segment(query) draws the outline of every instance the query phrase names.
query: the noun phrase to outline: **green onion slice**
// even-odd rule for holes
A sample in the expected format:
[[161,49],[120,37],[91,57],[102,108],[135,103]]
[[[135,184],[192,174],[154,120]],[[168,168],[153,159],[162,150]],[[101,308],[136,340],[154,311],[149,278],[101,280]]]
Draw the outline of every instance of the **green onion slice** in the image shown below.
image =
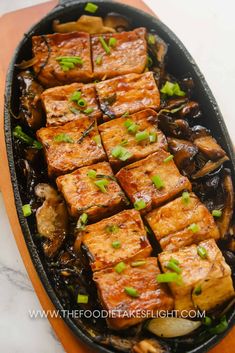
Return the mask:
[[95,135],[92,139],[100,148],[102,146],[101,139],[100,135]]
[[74,141],[68,134],[64,133],[59,133],[61,134],[55,135],[53,140],[56,142],[63,142],[70,143],[74,143]]
[[180,96],[185,96],[185,92],[181,90],[179,84],[177,83],[173,83],[169,81],[166,81],[166,82],[163,87],[162,87],[160,91],[165,94],[169,96],[175,96],[173,95]]
[[217,218],[221,217],[222,213],[222,211],[220,210],[216,210],[216,209],[212,211],[212,216]]
[[85,107],[87,104],[86,100],[85,100],[81,98],[81,99],[78,100],[77,103],[80,107]]
[[134,203],[134,207],[136,210],[140,210],[146,208],[146,202],[142,199],[138,199],[140,200],[136,200]]
[[208,255],[206,248],[202,246],[198,246],[197,248],[197,252],[199,256],[203,259],[205,259],[209,256]]
[[88,2],[85,7],[85,9],[84,7],[85,11],[92,13],[95,13],[97,11],[98,7],[99,6],[93,3],[89,2]]
[[154,175],[151,179],[153,183],[157,189],[162,189],[164,187],[164,183],[159,175]]
[[157,137],[158,137],[156,132],[150,132],[149,135],[149,139],[150,143],[153,143],[157,141]]
[[137,133],[136,133],[135,137],[137,142],[141,142],[141,141],[149,139],[149,133],[145,130]]
[[166,268],[170,269],[177,273],[178,274],[179,274],[183,271],[182,270],[174,260],[175,259],[170,259],[170,260],[166,266]]
[[156,40],[154,35],[153,34],[149,34],[147,39],[148,43],[148,44],[153,45],[155,44]]
[[119,230],[119,226],[115,224],[110,224],[111,225],[107,225],[105,228],[105,230],[109,233],[117,233]]
[[71,101],[75,101],[75,102],[79,100],[81,97],[81,91],[76,91],[71,95],[70,100]]
[[77,297],[77,303],[80,304],[87,304],[89,300],[89,299],[88,295],[80,294],[78,294]]
[[111,47],[115,47],[117,43],[117,39],[113,37],[112,36],[109,40],[109,46]]
[[95,62],[97,65],[101,65],[102,63],[102,56],[100,55],[99,54],[96,58]]
[[201,294],[202,292],[201,286],[196,286],[193,291],[193,294],[197,296]]
[[118,241],[113,241],[112,244],[111,244],[114,249],[118,249],[121,248],[121,242],[117,240]]
[[169,156],[165,158],[163,162],[166,163],[171,162],[169,161],[173,160],[174,157],[171,153]]
[[228,327],[228,323],[225,315],[220,319],[220,323],[216,325],[216,326],[209,329],[209,332],[212,334],[219,334],[225,331]]
[[183,192],[182,195],[182,202],[186,205],[188,205],[190,201],[190,197],[189,192],[185,191],[187,192]]
[[83,109],[83,113],[87,115],[89,115],[95,110],[92,108],[88,108],[84,110]]
[[22,209],[24,217],[27,217],[31,215],[32,213],[32,212],[30,204],[26,204],[22,206]]
[[125,161],[129,159],[131,156],[132,158],[132,153],[127,150],[127,149],[122,146],[118,145],[120,146],[117,146],[113,148],[111,153],[113,157],[120,159],[121,161]]
[[94,184],[99,188],[101,192],[105,193],[107,192],[106,187],[109,183],[110,182],[106,179],[101,179],[94,182]]
[[111,51],[104,38],[102,37],[104,36],[100,36],[99,39],[102,46],[105,51],[108,55],[112,52]]
[[79,231],[84,230],[88,220],[88,215],[85,213],[83,213],[79,218],[76,226],[76,230]]
[[96,178],[97,172],[96,171],[91,169],[92,170],[88,170],[87,175],[89,178],[94,179]]
[[166,272],[168,273],[158,274],[156,278],[156,279],[158,283],[166,283],[177,282],[175,283],[180,284],[182,283],[182,279],[181,275],[174,272]]
[[136,260],[138,261],[133,261],[131,264],[132,267],[138,267],[146,264],[146,261],[144,260]]
[[123,262],[121,262],[117,264],[114,268],[115,271],[120,274],[121,273],[125,270],[126,266],[127,265]]
[[19,139],[25,143],[33,147],[34,148],[38,149],[42,149],[43,146],[42,145],[39,141],[36,140],[24,133],[21,126],[17,125],[14,129],[13,132],[13,136]]
[[132,297],[136,297],[135,298],[139,297],[139,293],[135,288],[131,287],[125,287],[124,289],[125,293]]
[[188,230],[190,230],[194,233],[196,233],[200,231],[200,226],[198,224],[194,223],[192,224],[188,227]]

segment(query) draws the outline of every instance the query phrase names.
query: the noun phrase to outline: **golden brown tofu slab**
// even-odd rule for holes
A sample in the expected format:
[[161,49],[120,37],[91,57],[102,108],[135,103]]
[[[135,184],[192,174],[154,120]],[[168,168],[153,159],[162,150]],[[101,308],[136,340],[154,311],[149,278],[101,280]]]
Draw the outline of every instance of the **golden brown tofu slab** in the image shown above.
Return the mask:
[[121,261],[125,261],[128,259],[143,259],[149,256],[152,250],[152,249],[147,237],[143,222],[138,211],[132,209],[123,211],[111,217],[94,224],[85,227],[84,231],[79,232],[77,241],[75,244],[75,248],[79,248],[80,240],[82,237],[82,241],[88,251],[91,267],[93,271],[104,269],[104,268],[113,266]]
[[[102,304],[105,309],[111,311],[111,315],[107,320],[109,326],[114,329],[124,329],[144,320],[148,317],[152,317],[158,310],[169,310],[173,309],[173,300],[167,289],[164,285],[157,283],[156,277],[160,272],[158,267],[157,258],[151,257],[145,259],[145,263],[141,266],[133,267],[127,263],[125,268],[121,273],[117,273],[114,268],[111,268],[95,272],[93,278],[97,285],[100,299]],[[130,296],[127,292],[127,287],[130,287],[136,291],[136,297]],[[140,309],[143,315],[137,315]]]
[[181,192],[186,189],[191,190],[191,184],[188,179],[188,178],[181,175],[174,162],[171,158],[171,155],[167,152],[160,149],[160,150],[150,155],[144,159],[124,167],[118,172],[116,176],[122,187],[134,205],[138,210],[141,206],[141,212],[145,213],[158,206],[170,200]]
[[85,117],[76,121],[68,123],[62,126],[41,128],[41,129],[37,131],[37,135],[38,139],[43,145],[48,167],[48,172],[49,176],[56,176],[70,172],[77,168],[101,161],[105,160],[106,156],[102,146],[96,139],[99,134],[97,129],[96,120],[88,117]]
[[[104,217],[109,216],[121,210],[125,204],[125,197],[117,182],[113,178],[113,174],[110,166],[108,162],[103,162],[81,168],[72,173],[61,176],[56,179],[57,186],[62,193],[67,203],[71,216],[78,217],[83,213],[87,213],[89,220],[98,220]],[[95,177],[90,177],[89,171],[95,171],[96,175]],[[103,188],[97,181],[102,180]]]
[[101,109],[105,115],[106,120],[119,117],[128,112],[130,114],[148,108],[157,109],[160,105],[160,95],[156,84],[152,72],[147,72],[142,74],[129,74],[121,76],[105,81],[100,82],[96,84],[96,88]]
[[[72,121],[89,116],[98,120],[101,118],[102,114],[99,108],[98,103],[96,98],[96,94],[95,85],[91,84],[74,83],[69,85],[53,87],[46,90],[41,94],[41,97],[46,115],[46,126],[55,126],[62,125],[68,122]],[[84,103],[84,106],[80,106],[81,103]]]
[[[166,149],[167,147],[167,142],[165,137],[161,131],[157,127],[157,115],[155,111],[151,109],[147,109],[133,114],[126,117],[123,117],[109,121],[99,126],[99,130],[102,138],[103,145],[108,156],[109,161],[114,168],[119,168],[124,165],[141,159],[161,148]],[[131,155],[125,162],[118,157],[113,156],[113,152],[117,146],[123,146]],[[137,139],[141,132],[146,132],[146,138],[139,141]]]
[[[92,66],[90,48],[90,39],[89,34],[81,32],[72,32],[63,34],[59,33],[35,36],[32,39],[33,52],[34,56],[37,60],[33,67],[35,73],[40,82],[47,87],[51,87],[74,82],[88,82],[92,77]],[[57,59],[62,57],[71,58],[78,57],[82,59],[82,64],[75,64],[73,68],[70,67],[68,70],[63,69],[63,65],[60,64],[61,60]]]
[[[138,28],[133,31],[99,35],[92,35],[91,38],[92,58],[94,71],[94,76],[99,79],[104,79],[126,74],[131,73],[142,73],[145,69],[147,61],[147,53],[146,32],[146,28]],[[110,42],[114,42],[113,46],[109,46],[109,53],[106,52],[101,42],[102,38],[108,46]]]
[[[215,308],[229,299],[234,296],[234,291],[231,276],[231,269],[226,263],[220,250],[213,239],[209,239],[199,243],[198,245],[192,245],[175,252],[169,251],[163,252],[159,254],[159,260],[163,271],[166,272],[172,271],[167,268],[171,259],[178,261],[178,266],[182,271],[180,275],[182,279],[182,283],[178,284],[174,282],[168,283],[175,299],[175,310],[189,310],[197,308],[208,311]],[[204,258],[199,255],[199,248],[206,254]]]
[[194,193],[190,193],[187,198],[180,197],[170,202],[163,206],[152,211],[146,215],[146,219],[160,244],[163,250],[171,251],[175,251],[181,248],[195,243],[196,244],[203,240],[211,238],[218,239],[219,237],[219,232],[213,217],[207,208],[200,201]]

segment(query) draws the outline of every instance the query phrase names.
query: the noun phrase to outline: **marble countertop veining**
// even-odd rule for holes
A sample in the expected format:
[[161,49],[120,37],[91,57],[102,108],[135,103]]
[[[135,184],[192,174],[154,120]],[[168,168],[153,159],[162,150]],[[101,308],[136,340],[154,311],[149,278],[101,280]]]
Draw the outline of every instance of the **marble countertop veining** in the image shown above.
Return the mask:
[[[235,47],[231,44],[235,34],[235,24],[233,16],[235,8],[234,0],[227,0],[223,2],[219,0],[201,0],[189,2],[188,0],[144,0],[158,15],[178,36],[189,50],[203,72],[220,106],[233,141],[235,141],[235,117],[233,107],[235,79],[235,63],[232,59],[235,55]],[[1,282],[0,291],[0,352],[9,353],[63,353],[64,351],[57,339],[47,319],[30,319],[29,310],[40,310],[41,307],[27,274],[12,234],[0,192],[0,227],[1,231],[0,242],[0,278]],[[6,12],[41,2],[40,0],[0,0],[0,15]]]

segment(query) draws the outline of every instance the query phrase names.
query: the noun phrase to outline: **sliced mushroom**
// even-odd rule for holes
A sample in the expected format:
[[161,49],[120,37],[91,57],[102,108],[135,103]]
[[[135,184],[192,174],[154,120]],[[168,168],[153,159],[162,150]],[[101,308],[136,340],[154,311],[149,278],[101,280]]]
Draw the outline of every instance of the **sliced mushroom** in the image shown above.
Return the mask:
[[194,157],[198,152],[198,148],[191,142],[190,141],[173,138],[168,138],[168,142],[170,151],[171,151],[174,156],[174,160],[177,166],[184,174],[189,175],[190,175],[195,172],[196,167],[195,164]]
[[212,136],[201,136],[203,137],[196,138],[194,141],[194,143],[202,153],[208,157],[208,159],[212,160],[213,161],[217,160],[225,156],[227,154],[226,153]]
[[154,339],[144,339],[133,346],[131,352],[134,353],[168,353],[169,351],[168,347],[164,344],[161,343]]
[[158,115],[158,125],[161,130],[167,135],[165,136],[171,136],[179,138],[188,139],[190,135],[191,129],[188,124],[186,120],[181,119],[177,119],[175,120],[170,116],[166,114],[162,114]]
[[189,101],[191,102],[186,103],[180,111],[179,114],[182,117],[187,118],[191,118],[195,119],[201,117],[201,113],[200,108],[198,103],[194,101]]
[[203,177],[208,174],[214,171],[218,168],[225,162],[229,160],[230,159],[226,156],[225,156],[220,159],[216,161],[215,162],[210,160],[198,171],[193,175],[192,176],[191,175],[192,179],[197,179]]
[[148,41],[148,48],[152,58],[155,63],[156,61],[156,67],[152,68],[155,73],[155,79],[157,83],[158,87],[160,85],[165,71],[165,58],[168,50],[168,46],[167,45],[156,33],[152,32],[153,33],[148,33],[147,37]]
[[183,336],[188,334],[194,331],[199,327],[201,326],[201,322],[199,321],[194,321],[186,319],[174,317],[166,317],[164,318],[156,318],[151,320],[148,325],[147,328],[149,331],[160,337],[169,338],[171,338]]
[[110,13],[108,13],[106,17],[104,19],[104,26],[111,28],[118,32],[127,31],[130,29],[130,22],[128,18],[124,16],[114,12]]
[[45,253],[47,257],[53,257],[57,252],[61,246],[68,232],[68,214],[66,206],[63,200],[54,188],[47,184],[42,183],[35,186],[35,194],[40,198],[44,199],[42,206],[37,209],[36,216],[37,229],[40,236],[47,238],[43,244],[43,248]]
[[82,15],[77,21],[62,23],[61,24],[59,20],[54,20],[53,23],[53,31],[59,33],[66,33],[75,31],[79,31],[86,32],[91,34],[108,33],[114,33],[115,29],[105,26],[101,17]]
[[223,180],[223,187],[224,191],[225,199],[224,207],[222,212],[222,216],[217,220],[217,224],[222,238],[228,233],[231,220],[232,220],[233,211],[234,199],[234,193],[232,179],[230,174],[226,173]]
[[210,135],[210,131],[206,128],[200,125],[196,125],[191,128],[192,132],[191,137],[192,142],[193,141],[198,138]]
[[22,93],[20,100],[20,112],[19,117],[27,123],[29,127],[35,130],[39,129],[42,125],[42,113],[41,98],[41,94],[44,88],[37,82],[36,82],[32,74],[28,71],[22,71],[17,77],[20,83],[20,89]]

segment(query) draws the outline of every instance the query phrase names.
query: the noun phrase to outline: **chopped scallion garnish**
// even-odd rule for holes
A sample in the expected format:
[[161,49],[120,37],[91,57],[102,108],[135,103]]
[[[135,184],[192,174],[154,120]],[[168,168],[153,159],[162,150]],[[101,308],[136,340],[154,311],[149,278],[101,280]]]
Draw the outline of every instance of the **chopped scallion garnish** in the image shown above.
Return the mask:
[[192,224],[187,228],[190,230],[194,233],[196,233],[200,231],[200,226],[198,224],[194,223]]
[[85,107],[87,104],[86,100],[81,98],[81,99],[78,100],[77,103],[80,107]]
[[95,62],[97,65],[101,65],[102,63],[102,56],[100,55],[99,54],[96,58]]
[[154,175],[151,179],[157,189],[160,189],[164,187],[164,183],[159,175]]
[[83,63],[81,57],[75,56],[63,56],[59,57],[56,57],[56,59],[58,62],[60,66],[63,71],[67,71],[71,69],[75,68],[75,65],[82,65]]
[[77,303],[80,304],[87,304],[89,300],[89,299],[88,295],[80,294],[78,294],[77,297]]
[[81,97],[81,91],[76,91],[71,95],[70,100],[70,101],[74,101],[77,102]]
[[32,212],[30,204],[26,204],[22,206],[22,209],[24,217],[27,217],[31,215],[32,213]]
[[206,248],[202,246],[198,246],[197,249],[197,253],[202,259],[206,259],[208,256],[208,254]]
[[166,81],[166,82],[162,88],[161,88],[160,92],[168,95],[171,96],[177,95],[175,96],[185,96],[185,92],[181,90],[179,84],[177,83],[173,83],[169,81]]
[[203,318],[203,324],[207,326],[211,326],[212,322],[212,319],[210,317],[206,316]]
[[105,51],[108,55],[112,52],[111,51],[108,45],[102,35],[101,37],[100,35],[99,39],[102,46]]
[[147,38],[148,44],[153,45],[155,44],[156,40],[154,35],[150,33],[148,36],[148,40]]
[[179,264],[175,262],[174,259],[169,259],[171,260],[167,263],[166,268],[167,268],[172,270],[178,274],[180,274],[182,272],[181,268],[177,265]]
[[114,249],[119,249],[121,246],[121,242],[117,240],[118,241],[113,241],[112,244],[111,244]]
[[93,140],[98,146],[102,146],[100,135],[96,135],[92,138]]
[[53,140],[56,142],[63,142],[70,143],[74,143],[74,141],[68,134],[64,133],[59,133],[61,134],[55,135]]
[[83,213],[79,218],[76,226],[76,230],[80,231],[85,229],[85,225],[87,224],[88,219],[88,215],[85,213]]
[[142,199],[138,199],[140,200],[136,200],[134,203],[134,207],[136,210],[140,210],[145,208],[146,206],[146,202]]
[[87,175],[89,178],[94,179],[96,178],[97,172],[96,171],[91,169],[92,170],[88,170]]
[[217,218],[221,217],[222,213],[222,211],[220,210],[216,210],[216,209],[212,211],[212,216]]
[[146,261],[144,260],[136,260],[138,261],[133,261],[131,264],[132,267],[138,267],[146,264]]
[[149,139],[149,133],[145,130],[143,131],[139,131],[141,132],[136,133],[135,138],[137,142],[141,142],[145,140]]
[[93,3],[89,2],[88,2],[85,7],[85,11],[92,13],[95,13],[97,11],[98,7],[99,6]]
[[36,140],[24,133],[21,127],[22,126],[17,125],[14,129],[13,132],[13,136],[19,139],[25,143],[33,147],[34,148],[38,149],[42,149],[43,146],[42,145],[39,141]]
[[132,297],[139,297],[139,293],[135,288],[131,287],[125,287],[124,289],[125,293]]
[[202,292],[201,286],[196,286],[193,291],[193,294],[197,296],[201,294]]
[[188,192],[186,191],[182,193],[182,202],[186,205],[188,205],[190,201],[190,196]]
[[117,233],[119,230],[119,226],[115,224],[110,224],[111,225],[107,225],[105,228],[105,230],[109,233]]
[[87,115],[89,115],[95,110],[92,108],[88,108],[84,110],[83,109],[83,113]]
[[111,47],[115,47],[117,42],[117,39],[113,37],[112,36],[109,40],[109,46]]
[[158,283],[166,283],[177,282],[175,283],[180,284],[182,283],[182,279],[181,275],[178,274],[173,272],[166,272],[168,273],[158,274],[156,278],[156,279]]
[[94,184],[99,188],[101,192],[105,193],[107,192],[106,187],[109,183],[110,182],[106,179],[101,179],[94,182]]
[[169,161],[173,160],[174,157],[171,153],[169,156],[165,158],[163,162],[166,163],[171,162]]
[[120,146],[117,146],[113,148],[111,153],[113,157],[120,159],[121,161],[125,161],[129,159],[132,155],[132,153],[130,152],[125,148],[119,145]]
[[228,323],[225,314],[222,318],[221,316],[220,323],[216,325],[216,326],[209,329],[209,332],[212,334],[219,334],[225,331],[228,327]]
[[120,274],[122,272],[125,270],[126,266],[124,262],[121,262],[117,264],[114,268],[115,271]]
[[158,137],[156,132],[150,132],[149,135],[149,139],[150,143],[153,143],[157,141],[157,137]]

